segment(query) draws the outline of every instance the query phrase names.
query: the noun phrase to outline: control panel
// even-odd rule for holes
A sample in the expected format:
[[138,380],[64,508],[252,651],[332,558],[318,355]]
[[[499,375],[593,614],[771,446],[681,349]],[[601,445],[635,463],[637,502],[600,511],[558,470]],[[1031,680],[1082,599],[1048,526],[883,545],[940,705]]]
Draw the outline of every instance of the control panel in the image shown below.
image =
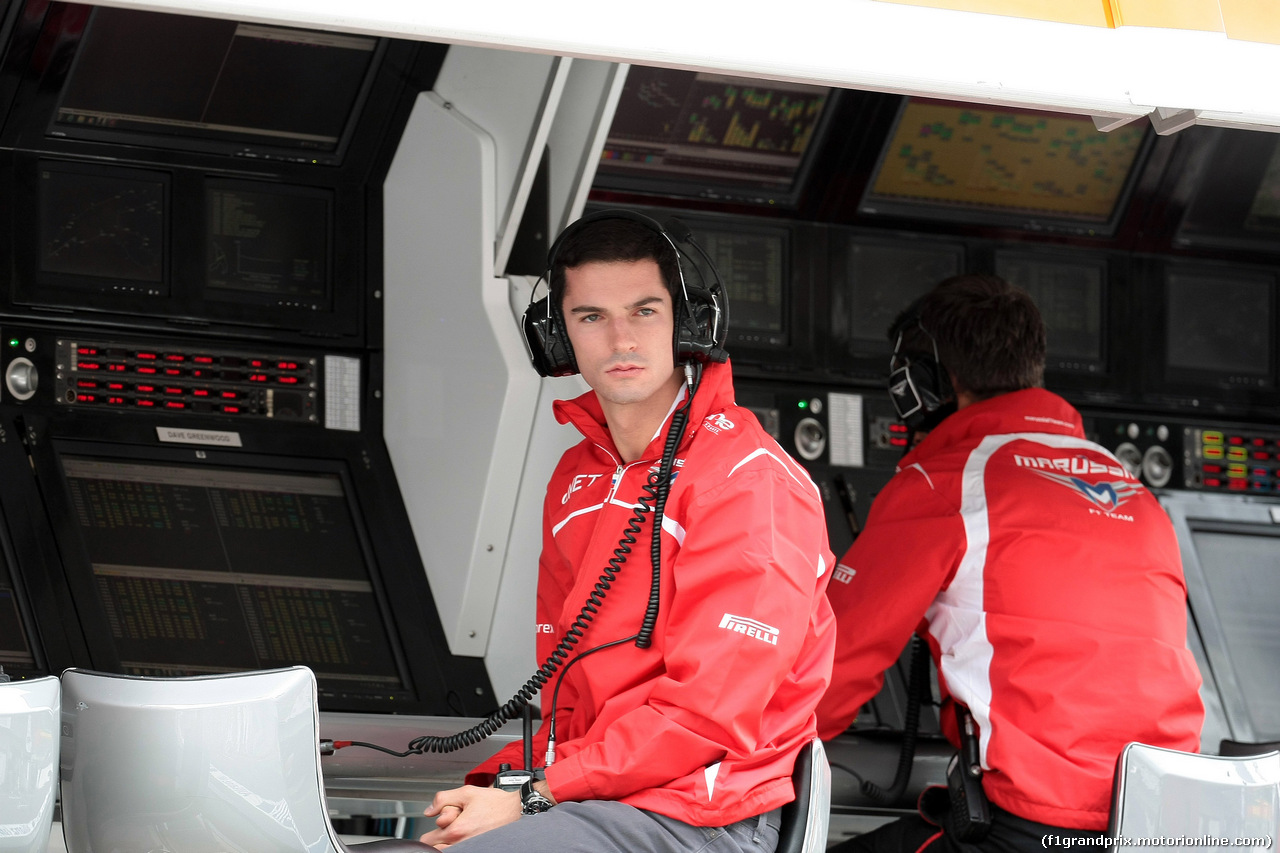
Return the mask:
[[82,410],[225,417],[239,419],[284,421],[350,430],[359,430],[360,358],[281,349],[269,344],[244,346],[126,337],[79,332],[71,334],[6,326],[0,341],[3,351],[3,380],[0,397],[20,404]]
[[1209,422],[1180,422],[1138,418],[1099,417],[1095,420],[1097,440],[1113,452],[1129,471],[1150,487],[1261,494],[1280,494],[1280,428]]

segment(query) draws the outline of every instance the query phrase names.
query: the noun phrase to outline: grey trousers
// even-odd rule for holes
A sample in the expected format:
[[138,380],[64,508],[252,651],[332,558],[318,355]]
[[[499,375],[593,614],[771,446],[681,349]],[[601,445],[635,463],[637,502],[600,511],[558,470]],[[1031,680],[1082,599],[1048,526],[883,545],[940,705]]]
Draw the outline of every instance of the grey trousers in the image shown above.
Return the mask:
[[448,853],[775,853],[778,844],[780,820],[777,810],[724,827],[696,827],[671,818],[613,801],[565,802],[541,814],[528,816],[451,846]]

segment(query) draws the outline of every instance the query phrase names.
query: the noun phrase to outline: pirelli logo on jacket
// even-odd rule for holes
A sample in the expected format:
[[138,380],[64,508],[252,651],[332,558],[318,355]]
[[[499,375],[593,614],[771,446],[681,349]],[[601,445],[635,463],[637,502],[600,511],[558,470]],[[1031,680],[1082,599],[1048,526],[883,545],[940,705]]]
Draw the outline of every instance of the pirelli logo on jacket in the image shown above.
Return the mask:
[[720,622],[718,627],[738,633],[742,633],[771,645],[777,645],[780,630],[761,622],[746,617],[738,616],[726,612]]

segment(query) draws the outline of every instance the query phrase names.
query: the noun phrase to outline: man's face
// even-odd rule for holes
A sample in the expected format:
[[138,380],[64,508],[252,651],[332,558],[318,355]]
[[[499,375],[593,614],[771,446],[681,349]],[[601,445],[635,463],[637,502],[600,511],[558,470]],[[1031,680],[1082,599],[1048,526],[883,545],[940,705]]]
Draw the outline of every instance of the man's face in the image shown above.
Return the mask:
[[590,262],[565,270],[563,311],[577,364],[584,379],[606,406],[652,403],[665,413],[681,380],[675,368],[672,343],[674,324],[672,301],[655,260],[625,262]]

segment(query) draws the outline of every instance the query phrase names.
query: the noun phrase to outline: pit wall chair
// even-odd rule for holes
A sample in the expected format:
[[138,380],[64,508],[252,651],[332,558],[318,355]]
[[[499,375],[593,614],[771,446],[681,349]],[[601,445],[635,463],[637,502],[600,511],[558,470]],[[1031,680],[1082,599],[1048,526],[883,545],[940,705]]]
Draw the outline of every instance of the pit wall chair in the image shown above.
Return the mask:
[[163,850],[172,853],[216,853],[233,849],[258,853],[343,853],[350,849],[382,853],[435,850],[414,840],[390,839],[347,846],[329,823],[318,750],[319,725],[315,678],[306,666],[276,670],[192,678],[144,678],[70,669],[62,674],[61,790],[63,827],[68,853]]
[[798,754],[793,776],[796,799],[783,807],[777,853],[821,853],[826,849],[829,827],[831,792],[831,771],[822,741],[816,738]]
[[[1113,839],[1185,838],[1209,840],[1208,844],[1192,843],[1197,851],[1227,849],[1236,838],[1269,838],[1273,844],[1280,833],[1280,751],[1245,757],[1217,756],[1187,753],[1135,743],[1125,746],[1117,762],[1109,835]],[[1133,853],[1146,849],[1168,853],[1169,846],[1115,846],[1116,853]],[[1225,838],[1225,844],[1212,843]]]
[[0,853],[45,853],[48,847],[55,806],[59,749],[60,689],[56,676],[37,679],[0,683]]

